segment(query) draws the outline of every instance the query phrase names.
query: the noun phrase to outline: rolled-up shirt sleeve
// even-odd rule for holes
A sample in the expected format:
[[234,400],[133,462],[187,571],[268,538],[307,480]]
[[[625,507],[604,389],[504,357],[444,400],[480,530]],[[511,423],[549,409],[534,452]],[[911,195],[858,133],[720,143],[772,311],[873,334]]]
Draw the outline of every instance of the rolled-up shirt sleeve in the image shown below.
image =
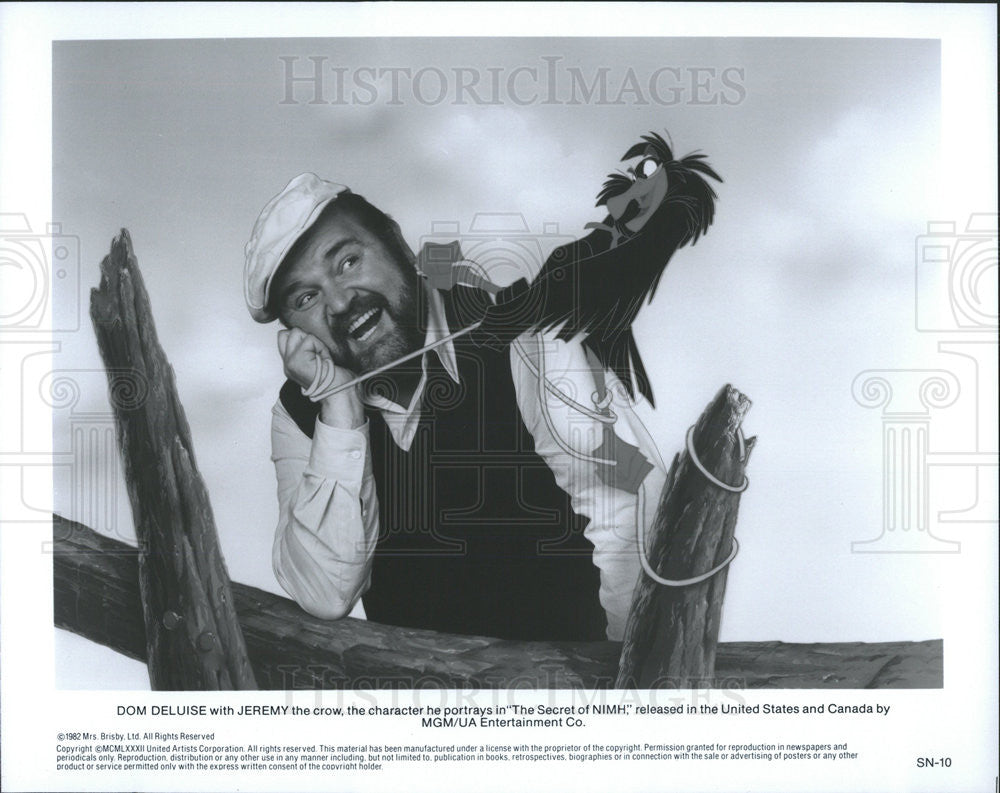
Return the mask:
[[337,619],[350,613],[362,617],[360,599],[369,586],[372,559],[378,535],[378,506],[368,447],[368,425],[353,430],[339,429],[316,421],[314,436],[311,440],[302,433],[280,402],[272,409],[272,460],[276,468],[279,512],[272,557],[274,571],[280,585],[307,612],[324,619]]

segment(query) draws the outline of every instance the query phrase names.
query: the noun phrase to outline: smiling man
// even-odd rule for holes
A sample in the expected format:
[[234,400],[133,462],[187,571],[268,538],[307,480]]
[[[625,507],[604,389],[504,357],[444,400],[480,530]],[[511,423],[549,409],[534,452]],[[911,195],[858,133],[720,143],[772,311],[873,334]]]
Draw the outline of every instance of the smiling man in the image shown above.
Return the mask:
[[289,325],[302,330],[322,342],[342,367],[357,372],[365,372],[386,364],[418,347],[424,341],[419,329],[423,322],[426,307],[419,304],[417,296],[418,278],[391,226],[358,196],[346,192],[338,202],[329,204],[317,220],[297,241],[285,256],[286,268],[277,272],[269,298],[274,311]]
[[[245,295],[251,315],[259,322],[282,321],[277,341],[287,379],[272,413],[272,455],[278,479],[279,518],[272,557],[280,585],[309,613],[332,620],[350,614],[397,625],[516,639],[595,639],[621,638],[638,574],[635,521],[648,518],[635,492],[615,489],[600,474],[592,454],[608,437],[598,414],[549,397],[543,371],[564,390],[590,396],[597,387],[623,390],[611,373],[594,372],[579,344],[528,335],[510,348],[477,347],[465,337],[451,338],[489,299],[487,292],[462,284],[441,292],[428,286],[395,221],[343,186],[303,173],[262,210],[246,248]],[[627,404],[616,404],[616,431],[635,442],[637,421]],[[366,382],[332,394],[331,388],[412,354],[411,359]],[[656,468],[649,481],[662,484],[663,471]],[[643,449],[647,458],[657,460],[655,450]],[[316,385],[330,371],[324,389]]]

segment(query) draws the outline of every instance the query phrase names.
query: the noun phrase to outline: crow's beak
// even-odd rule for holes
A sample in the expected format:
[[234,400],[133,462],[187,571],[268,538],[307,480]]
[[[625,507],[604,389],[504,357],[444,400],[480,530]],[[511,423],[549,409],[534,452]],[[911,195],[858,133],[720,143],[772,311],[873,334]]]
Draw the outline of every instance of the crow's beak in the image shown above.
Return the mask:
[[662,202],[667,192],[668,182],[665,168],[661,165],[650,177],[637,179],[629,189],[618,195],[608,199],[607,206],[609,213],[616,224],[622,225],[633,233],[640,231]]

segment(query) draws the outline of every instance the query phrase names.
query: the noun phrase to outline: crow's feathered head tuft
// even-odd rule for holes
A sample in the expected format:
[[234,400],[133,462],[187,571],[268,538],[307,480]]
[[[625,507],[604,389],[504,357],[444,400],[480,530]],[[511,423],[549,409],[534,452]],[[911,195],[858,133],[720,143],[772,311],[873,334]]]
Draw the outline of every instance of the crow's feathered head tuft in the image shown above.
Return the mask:
[[[695,152],[676,161],[669,143],[659,134],[651,132],[629,148],[622,157],[622,162],[642,157],[639,163],[623,172],[609,174],[597,196],[596,206],[609,205],[609,201],[630,191],[641,181],[656,175],[659,168],[663,168],[662,176],[666,177],[667,187],[659,206],[647,208],[645,214],[650,215],[660,209],[676,211],[675,220],[685,223],[688,232],[682,244],[693,243],[706,231],[714,218],[716,193],[705,177],[722,182],[721,178],[705,160],[705,155]],[[625,223],[617,222],[616,226],[630,236],[630,230]]]

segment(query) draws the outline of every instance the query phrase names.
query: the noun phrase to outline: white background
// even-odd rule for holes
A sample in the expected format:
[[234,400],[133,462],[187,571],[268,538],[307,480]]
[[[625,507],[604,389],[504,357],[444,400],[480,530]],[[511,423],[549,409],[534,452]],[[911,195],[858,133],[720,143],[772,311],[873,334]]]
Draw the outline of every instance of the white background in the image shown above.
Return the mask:
[[[962,547],[952,554],[858,554],[850,543],[879,536],[883,526],[881,415],[852,400],[851,382],[864,369],[954,369],[963,387],[957,402],[932,416],[932,452],[995,451],[993,410],[977,410],[975,372],[937,351],[943,335],[915,331],[915,248],[928,220],[964,221],[971,212],[995,211],[995,85],[986,85],[995,59],[995,18],[989,8],[725,8],[572,8],[475,9],[475,20],[448,7],[449,26],[428,22],[426,9],[372,6],[232,13],[231,9],[19,9],[3,7],[2,211],[26,213],[36,231],[53,219],[79,240],[81,294],[96,282],[97,264],[120,225],[131,230],[165,350],[173,364],[233,579],[276,590],[268,559],[274,508],[266,429],[279,376],[272,329],[253,325],[241,304],[242,247],[258,210],[293,174],[306,169],[343,182],[396,216],[413,245],[441,219],[467,228],[475,212],[521,212],[533,231],[555,222],[562,234],[579,234],[585,222],[599,219],[592,196],[625,149],[643,132],[668,129],[679,155],[701,148],[723,176],[716,224],[703,242],[676,255],[654,301],[640,316],[637,333],[659,403],[643,414],[665,457],[680,449],[685,429],[722,383],[731,382],[755,400],[745,429],[759,436],[738,528],[744,551],[730,573],[721,639],[807,641],[946,639],[946,691],[892,696],[919,703],[904,723],[922,725],[924,715],[995,702],[996,524],[939,524],[936,513],[975,502],[975,476],[951,475],[929,482],[933,530]],[[284,90],[277,55],[326,55],[341,65],[542,66],[539,56],[565,53],[567,66],[611,68],[612,86],[629,65],[641,76],[660,65],[745,68],[746,99],[733,107],[656,106],[494,107],[279,106]],[[48,688],[143,688],[145,668],[63,632],[51,641],[51,569],[38,550],[47,530],[22,505],[45,512],[51,492],[44,465],[18,478],[3,468],[4,754],[20,739],[51,742],[45,725],[11,736],[9,714],[24,703],[10,683],[30,673],[34,708],[81,706],[78,696]],[[941,40],[940,63],[932,44],[908,41],[665,40],[662,49],[621,37],[590,50],[565,42],[523,40],[435,53],[431,43],[360,40],[337,47],[327,41],[128,46],[99,63],[81,56],[77,84],[53,86],[58,103],[51,116],[51,39],[395,35],[566,35],[570,15],[574,34],[609,36],[866,36]],[[22,437],[17,453],[44,449],[46,413],[22,401],[20,346],[3,344],[6,438]],[[54,334],[60,348],[51,369],[100,368],[85,312],[79,333]],[[107,410],[103,385],[82,375],[79,411]],[[123,497],[98,530],[128,537],[131,519]],[[80,519],[65,472],[57,468],[55,508]],[[55,411],[53,450],[65,445],[69,411]],[[995,516],[995,484],[980,495],[980,511]],[[48,149],[54,119],[57,149]]]

